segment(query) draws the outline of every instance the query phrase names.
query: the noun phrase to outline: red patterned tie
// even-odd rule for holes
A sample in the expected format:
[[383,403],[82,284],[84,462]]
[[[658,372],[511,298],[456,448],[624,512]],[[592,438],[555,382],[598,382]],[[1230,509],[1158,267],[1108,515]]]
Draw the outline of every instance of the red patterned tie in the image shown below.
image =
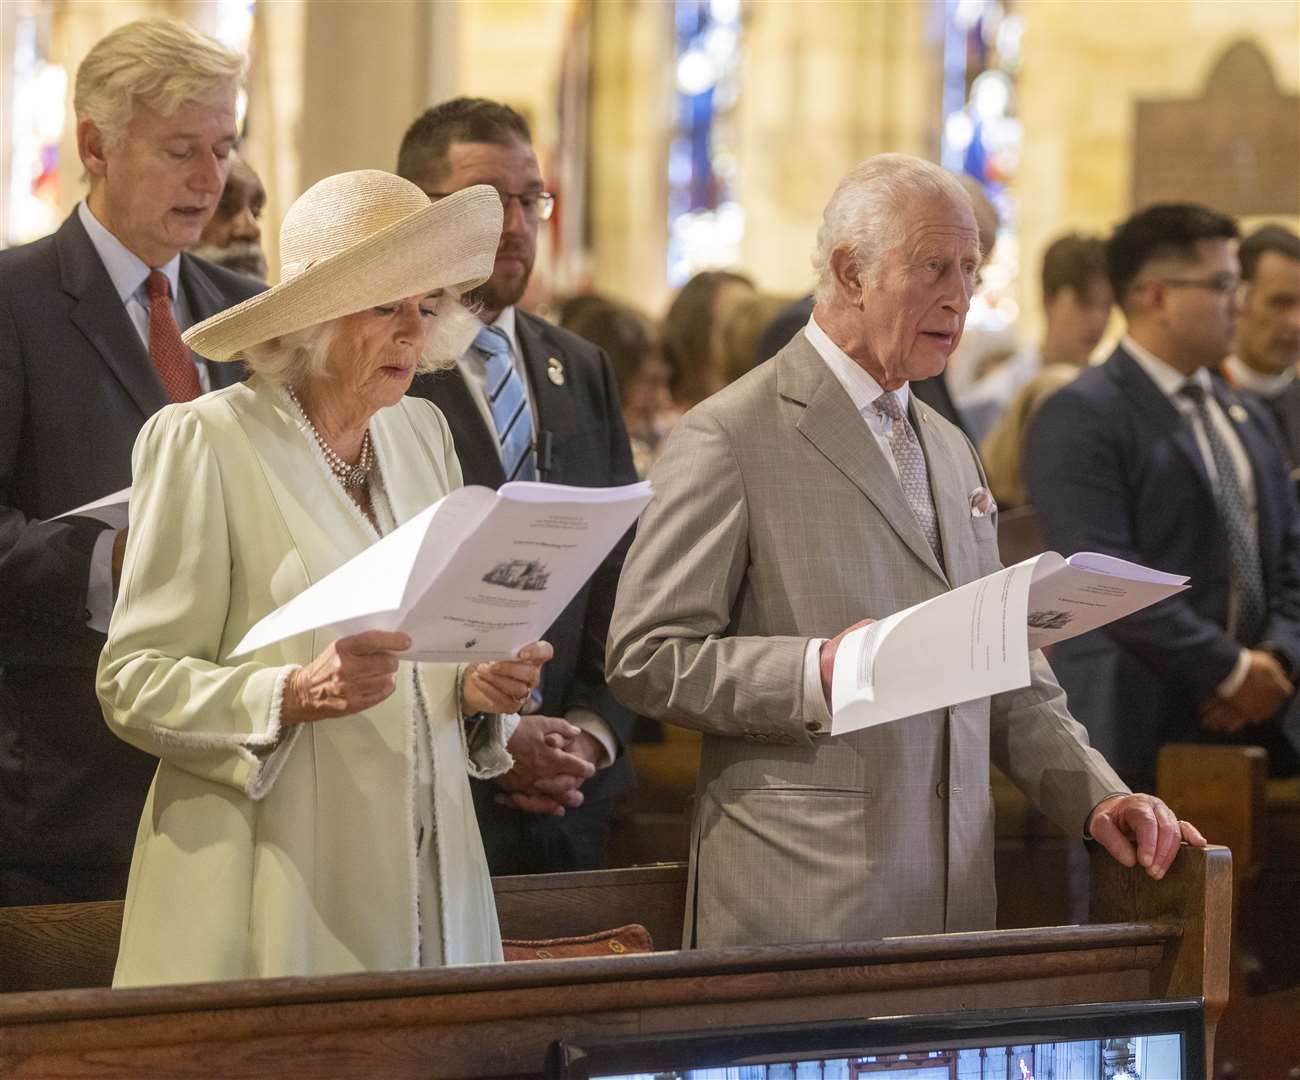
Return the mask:
[[190,401],[202,393],[195,367],[188,349],[183,342],[173,314],[170,299],[170,282],[161,270],[151,270],[148,280],[148,289],[150,300],[149,353],[170,401],[175,402]]

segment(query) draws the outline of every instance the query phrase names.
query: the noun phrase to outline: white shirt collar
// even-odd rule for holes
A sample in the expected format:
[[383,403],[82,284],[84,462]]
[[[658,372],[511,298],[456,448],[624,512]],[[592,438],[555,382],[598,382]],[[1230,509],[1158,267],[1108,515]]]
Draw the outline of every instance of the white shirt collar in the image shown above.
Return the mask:
[[[120,300],[124,303],[141,289],[147,280],[152,268],[131,251],[94,216],[85,199],[78,204],[78,216],[108,273]],[[179,253],[159,269],[168,277],[173,301],[179,296]]]
[[[809,342],[843,387],[860,414],[871,408],[876,399],[885,392],[878,382],[834,343],[811,315],[805,329],[805,334]],[[902,411],[906,411],[909,404],[909,384],[905,383],[894,392]]]
[[1188,376],[1179,371],[1135,341],[1130,335],[1126,334],[1121,338],[1121,345],[1167,398],[1176,403],[1180,400],[1177,396],[1179,391],[1185,384],[1195,382],[1209,395],[1212,389],[1209,373],[1206,368],[1199,368],[1192,375]]
[[1286,390],[1297,379],[1297,372],[1293,367],[1277,374],[1261,373],[1250,367],[1234,355],[1227,358],[1225,365],[1235,385],[1265,398],[1274,397]]
[[503,309],[491,325],[501,331],[506,337],[511,346],[513,353],[517,357],[521,354],[517,336],[516,317],[516,308],[512,305]]

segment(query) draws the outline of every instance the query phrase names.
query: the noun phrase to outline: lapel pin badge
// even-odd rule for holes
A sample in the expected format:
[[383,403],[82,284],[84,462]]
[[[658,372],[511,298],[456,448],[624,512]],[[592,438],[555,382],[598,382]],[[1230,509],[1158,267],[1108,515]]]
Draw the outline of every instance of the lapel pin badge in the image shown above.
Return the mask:
[[1248,420],[1248,414],[1246,410],[1240,403],[1234,402],[1229,406],[1228,413],[1232,420],[1238,424],[1245,424]]
[[563,386],[566,378],[563,363],[557,357],[550,357],[547,361],[547,375],[550,381],[556,386]]

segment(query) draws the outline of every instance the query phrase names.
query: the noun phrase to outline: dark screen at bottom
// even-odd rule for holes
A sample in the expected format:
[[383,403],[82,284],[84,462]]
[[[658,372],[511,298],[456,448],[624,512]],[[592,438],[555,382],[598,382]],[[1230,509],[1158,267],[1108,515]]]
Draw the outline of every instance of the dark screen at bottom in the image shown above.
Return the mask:
[[1145,1080],[1197,1080],[1204,1075],[1204,1012],[1200,1000],[1105,1003],[728,1029],[696,1033],[666,1034],[652,1038],[572,1040],[551,1045],[545,1074],[554,1080],[590,1080],[648,1076],[685,1078],[722,1068],[737,1080],[816,1077],[826,1080],[879,1073],[890,1080],[931,1080],[938,1077],[993,1076],[1010,1080],[1041,1080],[1046,1076],[1102,1076],[1103,1052],[1108,1069],[1121,1065]]

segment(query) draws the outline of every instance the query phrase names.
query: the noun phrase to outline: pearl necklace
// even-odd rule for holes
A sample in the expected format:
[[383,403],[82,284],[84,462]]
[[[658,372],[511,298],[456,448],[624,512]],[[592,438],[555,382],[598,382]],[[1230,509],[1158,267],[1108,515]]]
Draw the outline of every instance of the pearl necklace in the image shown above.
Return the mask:
[[356,465],[349,465],[326,441],[307,415],[301,402],[294,391],[290,389],[289,394],[320,448],[331,471],[345,489],[359,488],[367,484],[375,463],[375,458],[368,428],[363,435],[359,459]]

